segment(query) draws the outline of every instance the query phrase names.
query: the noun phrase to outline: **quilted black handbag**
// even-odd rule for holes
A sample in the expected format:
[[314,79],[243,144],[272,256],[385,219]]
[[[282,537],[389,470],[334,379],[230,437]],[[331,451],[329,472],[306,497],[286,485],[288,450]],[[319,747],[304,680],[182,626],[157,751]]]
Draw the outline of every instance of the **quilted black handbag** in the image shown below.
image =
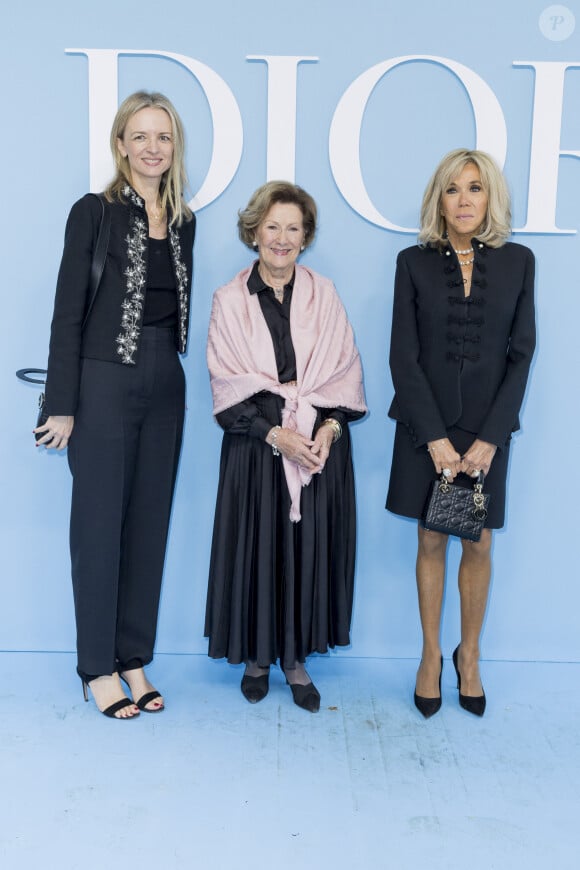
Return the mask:
[[444,475],[433,482],[430,493],[426,502],[422,518],[422,524],[425,529],[452,535],[475,542],[479,541],[488,510],[490,495],[483,492],[484,475],[480,473],[474,483],[473,488],[464,487],[448,482]]

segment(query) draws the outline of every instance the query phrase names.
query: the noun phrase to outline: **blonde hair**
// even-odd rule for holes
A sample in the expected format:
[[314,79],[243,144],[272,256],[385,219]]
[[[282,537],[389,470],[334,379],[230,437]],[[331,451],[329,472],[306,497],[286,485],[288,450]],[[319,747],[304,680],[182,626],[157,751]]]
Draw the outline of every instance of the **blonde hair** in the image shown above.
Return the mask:
[[305,235],[303,243],[305,249],[313,242],[316,230],[317,208],[314,200],[303,188],[286,181],[270,181],[258,188],[253,194],[246,208],[238,212],[238,230],[241,241],[248,247],[252,249],[255,238],[255,232],[273,205],[277,203],[294,204],[301,210]]
[[446,246],[446,222],[441,213],[442,196],[449,185],[462,171],[467,164],[474,164],[479,171],[482,186],[488,198],[487,211],[484,221],[475,234],[480,241],[493,248],[501,247],[511,234],[511,217],[510,196],[504,176],[493,158],[488,154],[478,150],[456,149],[445,155],[437,167],[426,188],[422,203],[420,221],[419,244],[423,246],[429,245],[442,248]]
[[168,209],[171,225],[181,226],[183,221],[191,219],[192,213],[184,200],[184,190],[187,184],[187,180],[184,163],[185,141],[183,125],[175,108],[169,99],[160,93],[154,92],[138,91],[127,97],[118,108],[112,127],[110,137],[110,145],[115,164],[116,172],[115,177],[105,190],[105,197],[111,202],[115,200],[124,202],[123,189],[126,184],[132,184],[131,173],[128,158],[122,155],[118,147],[118,140],[122,140],[128,122],[133,115],[145,108],[154,108],[164,110],[170,119],[174,149],[172,163],[161,179],[160,192],[161,206]]

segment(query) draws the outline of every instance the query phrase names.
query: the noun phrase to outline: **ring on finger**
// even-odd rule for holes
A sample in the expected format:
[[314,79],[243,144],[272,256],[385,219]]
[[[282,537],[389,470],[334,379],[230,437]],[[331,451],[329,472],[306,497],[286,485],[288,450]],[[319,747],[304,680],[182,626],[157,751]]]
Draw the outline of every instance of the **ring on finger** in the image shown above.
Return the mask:
[[452,474],[452,472],[450,468],[447,467],[442,469],[442,474],[446,477],[450,477]]

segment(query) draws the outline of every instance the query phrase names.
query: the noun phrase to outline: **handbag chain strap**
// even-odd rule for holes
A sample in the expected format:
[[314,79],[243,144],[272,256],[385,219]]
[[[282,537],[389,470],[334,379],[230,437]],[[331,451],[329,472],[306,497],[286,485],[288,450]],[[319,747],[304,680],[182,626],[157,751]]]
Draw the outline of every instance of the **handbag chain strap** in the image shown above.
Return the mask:
[[[484,475],[480,471],[474,483],[473,490],[474,516],[478,519],[485,519],[487,512],[485,508],[485,498],[483,492]],[[452,485],[442,473],[439,483],[439,491],[445,494],[449,493]]]

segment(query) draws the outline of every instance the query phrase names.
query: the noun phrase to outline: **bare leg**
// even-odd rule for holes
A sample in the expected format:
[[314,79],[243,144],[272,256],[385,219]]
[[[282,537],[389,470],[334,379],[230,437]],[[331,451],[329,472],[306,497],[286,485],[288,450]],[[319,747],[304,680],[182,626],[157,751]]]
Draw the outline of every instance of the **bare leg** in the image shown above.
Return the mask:
[[459,586],[461,609],[461,642],[458,654],[458,666],[461,677],[461,695],[477,697],[484,693],[479,673],[479,642],[487,604],[491,571],[491,549],[492,535],[491,530],[484,529],[480,541],[476,543],[462,541],[463,552],[459,570]]
[[439,697],[439,680],[441,664],[440,635],[440,627],[445,571],[445,561],[448,536],[432,531],[427,531],[418,525],[418,548],[416,570],[419,607],[423,638],[422,658],[417,674],[416,691],[418,695],[427,698]]

